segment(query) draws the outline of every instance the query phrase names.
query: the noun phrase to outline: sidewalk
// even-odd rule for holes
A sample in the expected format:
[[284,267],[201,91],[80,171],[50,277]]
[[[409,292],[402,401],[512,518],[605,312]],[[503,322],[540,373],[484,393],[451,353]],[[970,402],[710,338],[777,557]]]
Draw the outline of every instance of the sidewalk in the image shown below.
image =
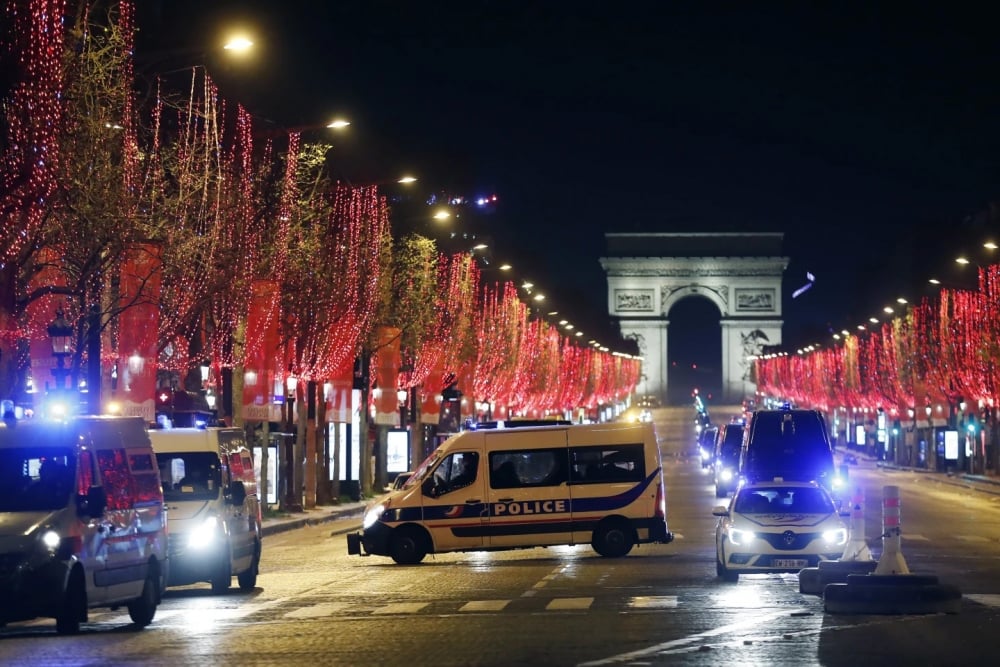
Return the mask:
[[300,528],[309,525],[315,525],[332,522],[340,522],[333,534],[346,533],[360,528],[363,511],[368,501],[360,501],[327,506],[319,506],[299,512],[291,513],[283,513],[273,516],[266,516],[262,523],[262,535],[266,536]]
[[[973,474],[960,471],[944,472],[909,466],[904,466],[886,461],[882,461],[868,455],[855,452],[846,452],[846,454],[852,454],[860,461],[872,464],[877,468],[892,471],[910,472],[915,474],[931,476],[939,482],[967,488],[994,495],[1000,495],[1000,476],[993,474]],[[845,452],[838,451],[837,454],[841,461]]]

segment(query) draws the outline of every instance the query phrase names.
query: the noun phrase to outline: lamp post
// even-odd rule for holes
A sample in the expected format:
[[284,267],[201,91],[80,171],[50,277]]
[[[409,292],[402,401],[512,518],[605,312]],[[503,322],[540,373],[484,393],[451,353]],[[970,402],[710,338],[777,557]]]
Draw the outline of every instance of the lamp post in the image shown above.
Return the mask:
[[295,438],[295,404],[298,382],[298,378],[290,374],[286,379],[286,418],[284,439],[285,449],[285,488],[284,505],[286,511],[295,512],[302,511],[301,498],[296,497],[295,471],[296,467],[294,448]]
[[399,404],[400,424],[400,428],[406,429],[407,425],[407,403],[409,392],[403,388],[397,389],[397,399]]
[[52,346],[53,355],[56,359],[56,367],[52,369],[52,373],[55,378],[55,392],[62,392],[65,388],[65,380],[72,370],[65,368],[65,358],[73,354],[72,346],[74,327],[65,319],[63,310],[60,306],[56,312],[56,316],[53,322],[48,325],[47,330]]

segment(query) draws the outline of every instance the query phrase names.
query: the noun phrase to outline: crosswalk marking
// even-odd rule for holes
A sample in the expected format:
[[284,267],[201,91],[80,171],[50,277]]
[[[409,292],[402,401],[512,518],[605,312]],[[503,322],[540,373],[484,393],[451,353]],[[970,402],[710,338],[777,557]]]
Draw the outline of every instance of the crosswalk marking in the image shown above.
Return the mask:
[[916,534],[902,533],[901,535],[902,539],[906,540],[921,541],[931,541],[925,536],[920,534]]
[[990,540],[985,537],[978,535],[954,535],[957,539],[970,542],[986,542]]
[[479,601],[471,601],[459,608],[459,612],[473,612],[496,611],[501,611],[509,604],[510,600],[481,600]]
[[965,594],[963,597],[983,605],[994,607],[1000,607],[1000,594]]
[[401,602],[385,605],[372,611],[372,614],[382,615],[397,614],[412,614],[417,613],[429,605],[427,602]]
[[638,596],[630,599],[628,606],[632,608],[643,609],[666,608],[676,608],[678,604],[678,600],[677,596]]
[[555,598],[546,605],[546,610],[552,611],[573,610],[584,610],[589,608],[594,601],[594,597],[581,597],[577,598]]
[[320,603],[307,607],[303,607],[284,614],[284,618],[304,619],[325,617],[345,609],[348,604],[341,602],[334,602],[332,603]]

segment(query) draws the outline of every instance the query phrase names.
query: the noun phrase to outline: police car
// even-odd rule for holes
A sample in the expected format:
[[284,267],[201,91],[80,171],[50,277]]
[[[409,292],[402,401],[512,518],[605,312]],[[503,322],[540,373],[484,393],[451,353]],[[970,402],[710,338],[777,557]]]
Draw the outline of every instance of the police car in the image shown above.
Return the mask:
[[849,538],[848,528],[829,493],[815,482],[787,482],[779,478],[772,481],[740,485],[728,506],[716,506],[712,513],[719,518],[716,530],[717,575],[725,581],[736,582],[740,574],[787,572],[796,572],[804,568],[817,566],[820,559],[832,560],[839,558]]

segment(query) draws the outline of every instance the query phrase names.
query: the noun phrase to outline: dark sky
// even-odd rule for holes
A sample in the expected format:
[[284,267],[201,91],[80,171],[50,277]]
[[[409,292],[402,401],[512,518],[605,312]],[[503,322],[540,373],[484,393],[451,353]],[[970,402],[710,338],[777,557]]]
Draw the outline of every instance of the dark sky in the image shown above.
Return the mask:
[[[951,267],[952,249],[980,240],[997,222],[979,215],[996,198],[1000,173],[1000,44],[992,15],[957,14],[950,2],[931,9],[897,3],[857,3],[853,8],[789,6],[780,9],[706,3],[483,0],[408,2],[366,0],[353,2],[164,0],[161,4],[142,2],[140,50],[209,44],[216,30],[238,16],[253,22],[259,51],[254,69],[239,69],[208,56],[225,95],[282,126],[311,125],[340,112],[353,120],[350,134],[333,141],[342,172],[354,182],[383,180],[406,170],[418,174],[424,187],[471,195],[496,192],[501,204],[485,222],[517,267],[585,328],[606,332],[606,280],[597,259],[605,252],[603,233],[618,231],[783,231],[789,264],[785,280],[785,340],[791,343],[860,322],[941,267]],[[814,288],[792,301],[808,270],[816,276]]]

